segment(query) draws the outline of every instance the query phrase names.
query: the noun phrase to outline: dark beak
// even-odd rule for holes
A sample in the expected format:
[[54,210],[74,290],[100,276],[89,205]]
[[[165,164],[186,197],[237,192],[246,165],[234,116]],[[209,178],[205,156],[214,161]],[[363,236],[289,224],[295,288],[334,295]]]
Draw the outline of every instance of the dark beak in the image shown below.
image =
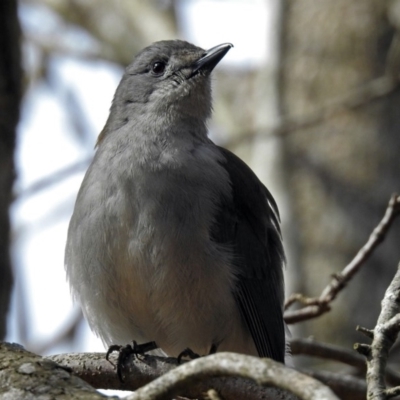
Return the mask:
[[222,59],[230,49],[233,45],[229,43],[225,43],[214,47],[208,50],[203,54],[201,58],[196,61],[192,64],[192,75],[193,75],[200,70],[210,73],[214,68]]

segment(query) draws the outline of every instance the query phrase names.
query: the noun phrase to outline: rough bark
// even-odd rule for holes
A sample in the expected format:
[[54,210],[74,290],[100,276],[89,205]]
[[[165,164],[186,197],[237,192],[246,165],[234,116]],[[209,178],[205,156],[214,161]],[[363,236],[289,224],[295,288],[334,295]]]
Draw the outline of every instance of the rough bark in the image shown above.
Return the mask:
[[31,399],[35,398],[48,399],[74,399],[95,400],[105,398],[88,384],[79,378],[70,373],[67,369],[61,367],[54,362],[41,357],[25,350],[20,346],[15,344],[0,343],[0,399]]

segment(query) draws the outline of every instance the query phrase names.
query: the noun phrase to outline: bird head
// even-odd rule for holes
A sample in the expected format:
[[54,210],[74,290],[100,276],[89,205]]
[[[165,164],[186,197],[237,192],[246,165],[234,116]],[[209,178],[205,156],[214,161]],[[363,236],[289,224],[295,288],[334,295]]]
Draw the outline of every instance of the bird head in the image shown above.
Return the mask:
[[162,119],[187,118],[196,118],[206,121],[210,116],[212,107],[210,73],[232,46],[228,43],[219,45],[206,51],[185,41],[177,40],[155,42],[138,53],[131,64],[126,68],[125,73],[117,89],[111,110],[110,118],[116,119],[106,122],[114,129],[136,115],[149,115],[154,120],[156,116]]

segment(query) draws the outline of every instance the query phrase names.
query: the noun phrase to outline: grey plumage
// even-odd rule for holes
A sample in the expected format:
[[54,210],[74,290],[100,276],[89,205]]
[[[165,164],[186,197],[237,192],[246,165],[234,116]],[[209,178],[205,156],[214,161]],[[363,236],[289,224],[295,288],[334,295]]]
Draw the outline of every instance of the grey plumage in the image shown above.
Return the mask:
[[230,152],[215,145],[207,136],[207,121],[211,113],[210,72],[229,49],[231,45],[222,45],[207,51],[183,41],[162,41],[145,48],[128,67],[116,92],[107,123],[99,137],[97,152],[81,186],[69,228],[65,259],[67,275],[75,296],[79,301],[92,329],[108,344],[155,341],[162,351],[175,357],[187,347],[199,354],[207,354],[213,344],[219,349],[269,357],[283,362],[285,342],[282,305],[283,301],[283,281],[282,266],[284,259],[277,207],[271,195],[246,164]]

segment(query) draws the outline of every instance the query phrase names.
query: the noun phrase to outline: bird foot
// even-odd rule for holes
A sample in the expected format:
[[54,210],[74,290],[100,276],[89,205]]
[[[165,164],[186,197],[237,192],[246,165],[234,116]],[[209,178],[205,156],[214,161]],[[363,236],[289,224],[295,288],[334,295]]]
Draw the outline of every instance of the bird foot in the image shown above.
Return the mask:
[[[144,355],[146,352],[157,349],[158,347],[155,342],[150,342],[142,344],[137,344],[136,341],[133,341],[131,346],[130,344],[124,346],[118,345],[111,345],[108,349],[106,356],[106,360],[110,362],[114,367],[116,366],[118,378],[119,378],[120,382],[124,382],[122,374],[122,368],[127,359],[133,354],[138,360],[141,360],[140,355]],[[116,365],[109,359],[110,354],[116,351],[120,352],[119,353]]]
[[[190,348],[186,348],[179,354],[177,358],[178,364],[180,364],[183,357],[187,357],[191,359],[189,360],[193,360],[201,357],[200,355],[192,351]],[[209,354],[209,355],[212,354],[216,353],[217,349],[217,345],[213,344],[210,349]]]
[[177,358],[178,364],[180,364],[183,357],[187,357],[191,359],[191,360],[199,358],[201,356],[198,354],[193,352],[190,348],[186,348],[179,354]]

